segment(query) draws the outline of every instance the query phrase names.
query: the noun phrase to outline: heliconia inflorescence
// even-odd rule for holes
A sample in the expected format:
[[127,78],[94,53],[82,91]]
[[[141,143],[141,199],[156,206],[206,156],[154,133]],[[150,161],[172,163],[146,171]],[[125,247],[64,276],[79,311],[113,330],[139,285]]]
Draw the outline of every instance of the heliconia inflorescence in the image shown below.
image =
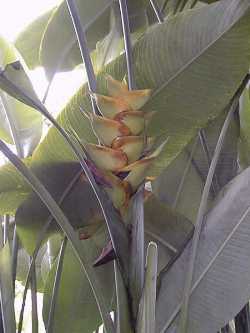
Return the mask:
[[123,218],[125,216],[131,198],[138,188],[145,180],[149,168],[162,149],[164,143],[160,145],[157,149],[153,149],[155,138],[147,137],[146,133],[146,129],[154,113],[140,110],[150,97],[152,91],[148,89],[130,91],[125,83],[115,80],[110,76],[106,76],[108,96],[97,94],[92,94],[95,100],[101,115],[91,114],[87,115],[91,123],[94,132],[100,144],[83,143],[92,170],[99,184],[102,185],[110,197],[116,209],[120,211]]

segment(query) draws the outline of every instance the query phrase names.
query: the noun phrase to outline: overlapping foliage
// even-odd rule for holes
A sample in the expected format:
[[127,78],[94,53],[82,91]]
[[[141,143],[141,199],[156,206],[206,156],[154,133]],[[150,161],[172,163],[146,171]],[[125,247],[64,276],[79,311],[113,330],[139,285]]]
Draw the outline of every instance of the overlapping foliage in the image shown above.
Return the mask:
[[[123,46],[121,22],[114,15],[119,13],[119,2],[108,0],[100,5],[100,1],[77,2],[93,61],[98,64],[96,101],[100,112],[105,118],[92,114],[91,96],[85,83],[58,116],[57,121],[70,135],[80,141],[96,178],[105,189],[125,221],[133,203],[133,195],[147,176],[151,183],[153,193],[147,194],[144,202],[145,248],[153,240],[157,245],[159,254],[156,262],[147,268],[146,286],[142,294],[137,324],[126,315],[123,325],[141,332],[146,329],[145,313],[152,313],[152,308],[145,306],[148,297],[155,297],[155,272],[158,273],[156,312],[156,332],[172,332],[178,322],[193,227],[190,221],[195,221],[204,184],[215,146],[230,103],[249,70],[250,58],[250,4],[248,0],[227,0],[199,2],[190,10],[194,1],[170,1],[165,8],[166,20],[158,25],[148,1],[128,1],[129,15],[134,46],[132,55],[136,87],[147,94],[140,106],[131,104],[125,97],[134,95],[120,82],[127,79],[126,56],[120,51]],[[249,299],[248,226],[249,141],[249,92],[247,87],[239,102],[240,112],[235,111],[235,117],[229,128],[215,173],[209,197],[206,226],[202,231],[192,289],[188,320],[188,333],[215,332],[232,319]],[[95,196],[73,153],[55,127],[51,127],[41,142],[37,145],[41,132],[41,116],[34,110],[1,91],[2,100],[0,138],[16,146],[19,157],[33,156],[24,159],[25,163],[45,186],[57,203],[70,184],[71,189],[61,206],[67,218],[85,244],[81,250],[86,252],[86,243],[93,253],[88,253],[91,265],[109,239],[104,231],[105,224]],[[50,80],[58,71],[71,70],[82,62],[65,2],[58,7],[47,13],[27,28],[18,38],[16,45],[31,68],[43,65]],[[14,214],[20,239],[26,250],[32,255],[43,226],[49,218],[50,212],[12,165],[8,164],[0,168],[0,214]],[[82,331],[91,333],[101,322],[94,298],[87,281],[82,281],[71,247],[67,245],[55,314],[54,332]],[[119,302],[115,305],[114,298],[117,293],[113,287],[113,265],[102,267],[98,279],[106,286],[105,300],[110,310],[119,309]],[[56,261],[44,285],[44,320],[47,326],[53,292],[53,285],[57,270]],[[150,148],[145,147],[145,138],[152,136],[158,144],[164,142],[159,155],[150,155]],[[131,177],[133,167],[144,163],[145,154],[150,156],[152,165],[147,165],[140,179]],[[3,70],[7,63],[13,63],[18,59],[13,48],[5,45],[6,58],[1,65]],[[125,308],[132,313],[131,291],[125,280]],[[44,242],[54,233],[61,233],[54,220],[48,229]],[[147,125],[134,133],[135,121],[130,119],[131,115],[138,120],[148,121]],[[80,310],[64,324],[63,315],[75,306]],[[155,247],[151,243],[147,259],[156,258]],[[119,87],[119,95],[112,96],[110,82]],[[73,285],[66,291],[72,278],[79,287],[79,294]],[[85,316],[81,314],[81,303],[85,301]],[[63,25],[62,38],[55,38]],[[106,155],[115,149],[116,155]],[[74,275],[68,268],[74,265]],[[118,51],[115,46],[114,39],[118,44]],[[107,160],[113,165],[107,167]],[[117,80],[107,78],[107,74]]]

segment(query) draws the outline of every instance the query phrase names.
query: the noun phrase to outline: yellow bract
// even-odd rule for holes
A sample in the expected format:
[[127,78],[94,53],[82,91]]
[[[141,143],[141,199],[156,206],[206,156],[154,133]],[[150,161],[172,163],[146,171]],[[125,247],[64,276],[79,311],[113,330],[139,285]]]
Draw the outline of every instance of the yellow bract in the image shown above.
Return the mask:
[[123,217],[125,216],[131,196],[136,192],[138,188],[145,180],[148,169],[164,147],[165,142],[152,152],[154,143],[154,138],[147,138],[145,130],[152,117],[155,112],[145,112],[139,109],[149,100],[152,91],[148,89],[130,91],[125,83],[115,80],[111,77],[107,75],[107,88],[110,96],[106,96],[97,94],[93,95],[102,116],[92,115],[89,116],[93,129],[100,143],[99,145],[89,144],[84,144],[88,156],[98,169],[98,174],[102,179],[102,185],[114,204],[114,207],[118,209]]

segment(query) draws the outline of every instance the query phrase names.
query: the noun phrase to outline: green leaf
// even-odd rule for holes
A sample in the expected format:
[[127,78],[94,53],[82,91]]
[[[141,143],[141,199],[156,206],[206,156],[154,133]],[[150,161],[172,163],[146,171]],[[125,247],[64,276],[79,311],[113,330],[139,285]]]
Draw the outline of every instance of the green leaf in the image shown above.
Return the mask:
[[168,264],[171,259],[181,251],[185,243],[189,240],[192,235],[193,231],[193,226],[191,222],[186,218],[180,214],[177,213],[165,204],[161,203],[154,195],[150,195],[146,200],[144,206],[145,232],[145,247],[147,248],[148,243],[152,241],[156,243],[158,247],[158,274]]
[[40,62],[39,56],[40,44],[45,30],[50,18],[53,14],[55,7],[45,13],[39,17],[25,28],[17,37],[15,41],[15,45],[16,47],[22,55],[26,63],[30,69],[34,69],[36,67],[41,65]]
[[155,314],[156,294],[157,272],[157,267],[158,255],[157,244],[153,242],[150,242],[147,249],[147,254],[145,276],[144,288],[142,294],[141,299],[137,321],[137,333],[150,333],[155,332]]
[[[45,245],[40,248],[36,261],[35,265],[36,271],[36,276],[37,288],[38,292],[43,292],[44,288],[44,284],[47,278],[47,275],[50,270],[49,265],[49,258],[47,250],[47,245]],[[30,264],[30,257],[26,251],[22,248],[21,247],[18,251],[17,270],[16,275],[16,279],[24,285],[26,281],[26,279]]]
[[0,248],[0,268],[1,266],[0,275],[0,297],[2,313],[2,318],[3,322],[4,332],[8,333],[12,333],[16,331],[15,315],[14,304],[14,295],[12,282],[11,263],[11,258],[9,246],[8,241],[4,246]]
[[[66,2],[63,2],[55,11],[46,29],[41,43],[40,56],[41,62],[46,71],[48,77],[50,77],[57,71],[63,71],[70,70],[75,66],[81,63],[81,57],[76,38],[73,25],[68,11]],[[83,27],[86,32],[86,36],[89,43],[90,50],[95,49],[96,43],[107,35],[109,31],[109,21],[110,7],[114,0],[105,0],[100,2],[99,0],[93,0],[88,3],[80,1],[76,1]]]
[[[7,163],[0,167],[0,193],[11,191],[29,192],[30,187],[28,184],[12,164],[8,163]],[[23,161],[27,167],[30,167],[31,162],[31,158],[27,158],[23,160]]]
[[[196,134],[198,129],[206,126],[209,120],[217,117],[230,100],[248,71],[250,50],[250,6],[247,0],[224,0],[215,4],[183,13],[168,19],[165,23],[155,26],[142,38],[135,45],[133,55],[136,77],[136,84],[138,88],[153,88],[153,95],[145,107],[146,111],[157,111],[149,128],[149,135],[157,136],[161,134],[169,139],[166,147],[152,169],[151,174],[158,175],[184,148]],[[72,126],[79,136],[88,141],[94,140],[89,123],[80,113],[80,106],[86,111],[90,110],[89,99],[86,94],[86,86],[84,86],[72,99],[58,117],[58,122],[69,130]],[[48,133],[45,140],[40,144],[33,157],[34,163],[72,160],[73,156],[65,146],[53,127]],[[117,79],[123,79],[126,72],[125,60],[123,55],[107,66],[105,72],[110,74]],[[99,92],[106,94],[104,73],[103,73],[98,76]]]
[[[15,144],[19,156],[24,157],[32,153],[32,152],[40,140],[42,132],[42,116],[32,108],[24,104],[0,90],[0,138],[5,140],[8,143]],[[0,36],[0,51],[1,55],[0,64],[0,69],[4,68],[7,64],[19,62],[23,64],[23,60],[13,45],[9,43]]]
[[[90,185],[81,171],[81,168],[78,163],[66,163],[62,164],[57,164],[39,168],[34,170],[35,174],[46,187],[58,204],[61,197],[67,187],[72,183],[71,189],[61,207],[71,224],[75,228],[86,228],[81,231],[86,233],[86,236],[97,230],[98,226],[103,223],[102,215],[100,210],[94,193]],[[23,202],[17,210],[15,218],[18,234],[21,241],[26,250],[31,254],[34,250],[39,233],[42,227],[49,218],[50,213],[39,197],[35,193],[31,193],[25,202]],[[53,222],[48,231],[48,235],[58,231],[58,226]]]
[[25,70],[23,64],[19,61],[15,61],[7,64],[0,72],[0,88],[16,99],[38,110],[44,110],[45,108],[42,103],[39,99]]
[[[204,146],[199,136],[194,139],[185,149],[162,173],[152,184],[153,190],[156,196],[171,207],[185,216],[190,220],[195,222],[204,185],[211,159],[213,153],[227,112],[223,112],[218,118],[210,122],[206,128],[201,132],[204,139],[208,154],[204,150]],[[239,123],[238,119],[234,119],[229,126],[215,172],[215,176],[209,200],[209,206],[214,198],[214,197],[222,187],[228,183],[237,173],[237,151],[239,132]]]
[[[14,214],[16,210],[20,205],[22,203],[27,199],[31,191],[30,187],[23,178],[12,165],[8,163],[0,167],[0,215],[9,214]],[[30,164],[30,158],[26,158],[24,162],[28,167]]]
[[128,301],[128,297],[127,290],[124,283],[124,279],[116,262],[114,262],[115,283],[116,287],[116,325],[117,333],[132,333],[133,331],[131,324],[131,315]]
[[250,165],[250,137],[249,133],[250,127],[250,92],[248,88],[246,88],[241,97],[239,105],[240,125],[240,129],[239,150],[239,163],[242,170]]
[[111,8],[110,17],[110,30],[108,34],[102,40],[97,42],[95,51],[92,54],[92,60],[95,71],[98,72],[108,63],[115,59],[123,50],[123,39],[121,23],[119,10],[119,3],[115,3]]
[[[66,333],[71,332],[78,333],[92,333],[101,323],[101,318],[92,292],[89,286],[87,279],[82,276],[79,264],[69,244],[66,249],[63,265],[58,297],[55,310],[54,325],[54,332]],[[95,269],[99,281],[102,287],[103,292],[110,311],[114,308],[115,295],[112,264],[109,264]],[[81,242],[82,246],[82,250],[87,257],[89,264],[92,264],[99,254],[107,239],[107,236],[103,230],[89,240],[85,240]],[[51,296],[55,277],[56,265],[54,265],[48,277],[46,284],[44,293],[43,314],[44,322],[46,326],[50,304]],[[68,315],[64,316],[66,312]]]
[[131,202],[131,210],[130,208],[131,216],[129,222],[131,225],[132,229],[130,245],[130,254],[131,252],[129,263],[129,286],[131,295],[133,295],[132,304],[134,314],[137,314],[140,299],[144,283],[145,267],[145,253],[144,249],[145,245],[145,237],[144,214],[144,187],[140,188],[134,196]]
[[[188,323],[188,332],[199,333],[216,332],[234,317],[247,302],[250,296],[250,268],[248,259],[250,249],[249,234],[249,194],[250,168],[248,168],[227,185],[218,197],[215,205],[208,213],[204,221],[204,228],[200,237],[194,276],[191,291]],[[183,288],[185,283],[187,264],[189,260],[189,256],[191,241],[184,251],[167,272],[163,273],[161,277],[161,286],[158,294],[157,307],[157,332],[164,332],[168,326],[170,328],[165,332],[171,332],[170,324],[175,319],[173,326],[178,323],[178,315],[181,305]]]
[[0,193],[0,214],[2,215],[7,214],[14,215],[19,206],[26,200],[28,199],[30,192],[12,191],[8,191],[10,192],[6,192]]

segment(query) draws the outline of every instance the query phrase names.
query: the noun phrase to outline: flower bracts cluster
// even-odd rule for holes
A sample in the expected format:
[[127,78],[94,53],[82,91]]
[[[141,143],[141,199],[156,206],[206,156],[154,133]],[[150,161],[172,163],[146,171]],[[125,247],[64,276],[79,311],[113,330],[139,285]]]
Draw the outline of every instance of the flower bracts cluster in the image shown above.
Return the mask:
[[146,129],[154,113],[141,111],[142,106],[147,102],[151,94],[150,89],[129,91],[126,84],[115,80],[111,77],[107,75],[107,87],[109,96],[94,94],[97,106],[100,111],[100,115],[93,114],[88,115],[94,132],[98,139],[99,144],[84,143],[84,146],[88,157],[91,163],[95,175],[110,197],[115,207],[123,214],[127,208],[131,197],[145,180],[148,169],[161,150],[162,145],[153,151],[154,139],[146,136]]

